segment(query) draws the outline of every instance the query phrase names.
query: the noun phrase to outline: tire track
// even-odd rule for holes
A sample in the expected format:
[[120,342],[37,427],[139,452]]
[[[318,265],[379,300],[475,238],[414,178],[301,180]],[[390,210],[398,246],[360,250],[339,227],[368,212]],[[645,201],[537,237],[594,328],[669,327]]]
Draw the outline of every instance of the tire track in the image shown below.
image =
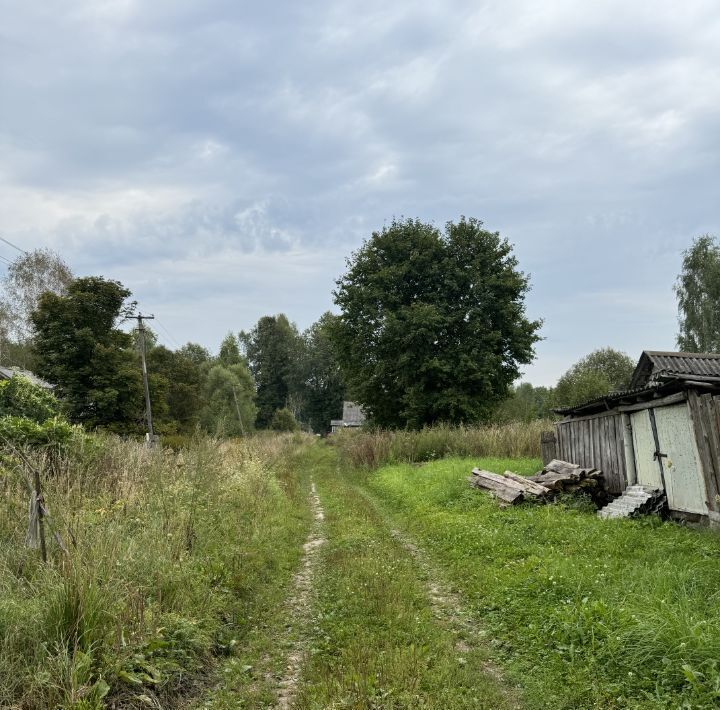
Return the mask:
[[[435,618],[455,636],[455,648],[460,653],[466,653],[473,649],[487,648],[487,632],[479,626],[466,607],[461,596],[452,590],[448,584],[442,580],[442,576],[430,560],[426,552],[417,545],[409,536],[392,526],[387,515],[380,509],[378,504],[365,490],[357,489],[368,503],[386,524],[391,537],[410,554],[420,571],[427,590],[427,595]],[[499,667],[490,660],[484,660],[481,664],[481,670],[507,690],[507,696],[512,708],[522,708],[519,689],[510,684]]]
[[289,614],[299,632],[287,656],[285,673],[278,684],[276,709],[287,710],[293,706],[297,693],[307,646],[306,630],[311,617],[312,599],[319,549],[327,542],[323,534],[324,511],[314,482],[311,482],[310,504],[315,522],[313,529],[303,547],[303,556],[300,568],[293,579],[293,591],[288,603]]

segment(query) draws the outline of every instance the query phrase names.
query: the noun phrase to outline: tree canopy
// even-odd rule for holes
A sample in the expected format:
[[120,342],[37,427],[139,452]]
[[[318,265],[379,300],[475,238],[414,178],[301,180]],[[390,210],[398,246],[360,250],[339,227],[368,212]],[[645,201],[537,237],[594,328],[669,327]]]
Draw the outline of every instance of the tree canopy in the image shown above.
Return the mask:
[[627,389],[635,367],[635,362],[625,353],[609,348],[602,348],[594,351],[581,359],[562,375],[554,389],[552,398],[554,407],[561,407],[572,406],[599,397],[606,395],[613,391]]
[[510,244],[497,233],[486,231],[479,220],[462,218],[457,222],[448,222],[442,232],[433,225],[410,219],[398,221],[376,233],[349,259],[347,272],[338,281],[334,297],[342,312],[331,330],[346,385],[378,425],[417,427],[439,421],[468,423],[487,419],[519,375],[519,366],[532,361],[541,322],[528,320],[525,313],[525,297],[529,289],[528,277],[520,271]]
[[96,277],[89,277],[72,280],[63,295],[45,291],[39,298],[37,307],[31,316],[35,331],[34,343],[39,362],[39,374],[56,386],[56,390],[72,420],[93,427],[101,426],[117,428],[126,428],[143,420],[143,396],[141,378],[131,336],[116,328],[130,292],[118,282]]
[[675,291],[678,301],[679,331],[677,338],[677,344],[680,350],[688,352],[720,352],[720,247],[713,236],[706,234],[696,239],[688,250],[683,251],[682,270],[675,285]]
[[296,416],[318,434],[330,431],[330,420],[341,417],[345,388],[338,361],[335,355],[331,339],[331,331],[336,317],[327,312],[315,323],[302,333],[291,370],[289,385],[290,399],[297,407]]
[[274,412],[287,406],[290,392],[289,382],[291,370],[299,343],[299,335],[296,327],[283,313],[275,316],[265,316],[259,319],[254,328],[248,333],[240,333],[240,339],[244,345],[251,372],[256,382],[257,427],[266,428],[270,425]]

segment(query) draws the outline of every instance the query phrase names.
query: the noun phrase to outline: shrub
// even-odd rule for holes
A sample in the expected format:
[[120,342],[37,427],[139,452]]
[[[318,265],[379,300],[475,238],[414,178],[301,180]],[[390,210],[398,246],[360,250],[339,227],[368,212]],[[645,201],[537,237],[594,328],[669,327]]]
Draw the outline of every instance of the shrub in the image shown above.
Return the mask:
[[67,448],[70,444],[85,436],[81,427],[71,424],[59,417],[52,418],[40,423],[28,418],[13,416],[0,417],[0,438],[19,446],[46,447],[58,450]]
[[275,410],[270,424],[270,428],[275,431],[282,432],[294,432],[299,430],[299,426],[292,412],[286,408]]
[[25,417],[35,422],[40,423],[59,415],[60,411],[59,403],[55,396],[43,388],[33,383],[25,377],[17,375],[8,380],[0,381],[0,416]]

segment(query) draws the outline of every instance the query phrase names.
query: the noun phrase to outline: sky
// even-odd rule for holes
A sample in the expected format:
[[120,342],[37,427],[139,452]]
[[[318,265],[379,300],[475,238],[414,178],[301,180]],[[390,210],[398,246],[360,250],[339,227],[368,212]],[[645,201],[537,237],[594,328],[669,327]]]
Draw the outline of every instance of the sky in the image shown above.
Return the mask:
[[[173,347],[192,339],[215,351],[226,332],[250,328],[261,315],[285,312],[302,330],[333,306],[332,291],[349,255],[393,217],[415,217],[441,225],[462,215],[477,217],[509,240],[533,287],[526,300],[528,316],[544,320],[536,361],[524,369],[524,380],[549,386],[581,356],[607,345],[637,357],[643,349],[674,349],[678,315],[673,290],[684,250],[702,233],[718,234],[720,155],[720,10],[715,2],[524,0],[473,2],[413,0],[312,0],[262,3],[239,0],[54,0],[0,1],[0,235],[25,249],[52,247],[78,275],[103,275],[125,283],[143,310],[158,316],[160,340]],[[3,243],[0,256],[11,260],[17,253]]]

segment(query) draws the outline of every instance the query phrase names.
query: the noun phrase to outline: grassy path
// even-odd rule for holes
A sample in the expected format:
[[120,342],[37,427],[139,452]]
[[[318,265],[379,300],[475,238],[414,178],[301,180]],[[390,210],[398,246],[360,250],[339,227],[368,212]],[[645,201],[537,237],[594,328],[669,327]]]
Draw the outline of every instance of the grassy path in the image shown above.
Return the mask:
[[298,462],[300,478],[313,490],[309,495],[316,522],[305,545],[305,554],[283,605],[262,629],[258,630],[249,648],[240,651],[221,685],[201,707],[218,709],[250,707],[314,709],[339,708],[481,708],[500,710],[520,707],[517,694],[489,661],[482,633],[477,633],[457,594],[444,584],[415,545],[392,527],[351,472],[340,472],[334,449],[321,445],[309,447]]

